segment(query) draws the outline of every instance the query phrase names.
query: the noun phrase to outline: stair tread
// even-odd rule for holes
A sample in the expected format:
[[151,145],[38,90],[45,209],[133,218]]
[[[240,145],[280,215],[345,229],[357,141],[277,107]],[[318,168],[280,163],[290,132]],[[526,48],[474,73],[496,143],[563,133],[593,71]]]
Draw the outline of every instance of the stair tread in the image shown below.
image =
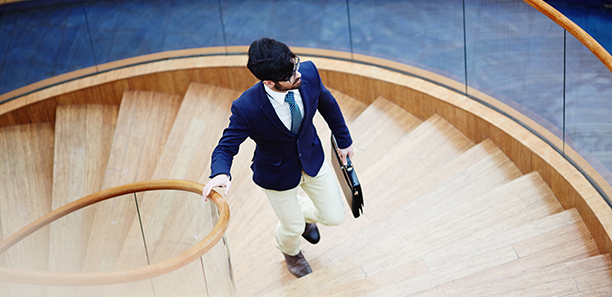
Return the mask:
[[563,296],[570,294],[577,291],[577,289],[573,278],[564,278],[566,279],[561,279],[550,282],[518,289],[518,290],[495,294],[490,296],[515,296],[530,297]]
[[[577,239],[534,254],[487,270],[476,273],[443,285],[440,288],[444,289],[447,294],[455,296],[464,296],[462,294],[469,294],[465,292],[465,286],[476,287],[487,287],[487,283],[515,276],[519,276],[524,274],[531,270],[537,271],[539,269],[544,269],[549,266],[584,259],[598,255],[598,250],[593,242],[586,246],[582,239]],[[460,292],[461,295],[453,295],[453,292]]]
[[[390,187],[380,181],[372,182],[376,185],[383,184],[385,188],[375,192],[385,191],[388,192],[385,196],[368,203],[367,210],[373,213],[368,217],[374,221],[382,218],[387,214],[398,207],[395,197],[401,197],[401,203],[405,203],[416,197],[444,181],[483,158],[491,154],[497,148],[489,139],[471,147],[465,151],[462,150],[451,152],[447,150],[440,150],[429,158],[433,161],[420,163],[414,166],[411,166],[406,170],[411,172],[406,179],[402,176],[401,188],[394,191],[390,191]],[[402,194],[396,194],[395,191],[402,192]],[[452,158],[449,160],[444,158]]]
[[[375,221],[385,216],[388,212],[409,201],[418,190],[415,187],[419,181],[441,182],[440,178],[431,174],[436,168],[469,150],[474,144],[453,126],[438,115],[434,115],[421,124],[400,140],[391,148],[387,148],[387,154],[373,159],[369,151],[353,159],[356,169],[363,168],[358,173],[365,193],[377,193],[378,198],[366,204],[364,210],[371,214],[370,220]],[[402,194],[394,193],[402,190]],[[461,171],[461,165],[457,167]]]
[[[523,225],[507,231],[497,233],[481,240],[472,241],[454,249],[442,255],[425,256],[425,260],[431,270],[440,269],[447,265],[452,265],[455,261],[459,261],[471,258],[480,254],[506,246],[511,245],[519,258],[527,256],[548,248],[581,238],[585,240],[591,239],[590,233],[584,234],[586,227],[582,221],[577,211],[573,210],[569,210]],[[551,240],[547,242],[537,242],[542,238]]]
[[[395,175],[388,173],[389,168],[395,168],[398,172],[409,171],[411,165],[397,166],[400,162],[416,162],[424,159],[439,147],[444,145],[447,142],[451,142],[451,146],[459,146],[459,150],[466,150],[473,145],[468,139],[456,130],[456,128],[438,115],[434,115],[425,121],[401,139],[392,147],[385,147],[386,154],[376,157],[376,154],[365,153],[359,158],[355,158],[354,163],[357,168],[363,168],[360,172],[360,177],[363,176],[364,180],[370,180],[383,173],[389,176],[399,178],[397,171]],[[454,141],[456,136],[458,141]]]
[[[154,167],[162,151],[180,104],[180,96],[159,93],[136,91],[126,91],[124,95],[119,109],[113,141],[104,177],[103,189],[109,188],[133,182],[149,180],[152,178]],[[132,194],[101,202],[97,204],[88,248],[83,267],[83,271],[103,271],[114,270],[116,261],[124,239],[127,235],[136,209]],[[141,253],[137,258],[141,265],[146,265],[147,261],[145,257],[144,248],[140,248]]]
[[576,285],[581,292],[585,292],[594,290],[605,287],[612,287],[612,278],[611,280],[612,270],[608,269],[589,273],[574,277]]
[[[239,96],[239,92],[224,88],[198,83],[191,83],[187,91],[151,179],[179,179],[206,182],[210,173],[210,155],[228,122],[231,102]],[[149,191],[138,196],[141,221],[136,214],[119,255],[120,269],[135,266],[132,262],[137,251],[131,247],[142,245],[142,231],[147,241],[147,247],[151,263],[157,263],[177,256],[203,239],[213,229],[211,203],[205,203],[200,195],[178,191]],[[168,286],[155,286],[156,283],[164,283],[172,280],[203,275],[202,266],[193,264],[172,273],[155,278],[153,282],[157,294],[165,295],[167,290],[176,290]],[[206,288],[202,282],[189,282],[182,287],[183,292],[205,292]],[[210,274],[207,281],[218,284],[228,282],[223,274]],[[204,263],[204,269],[209,268],[210,260]]]
[[[423,257],[427,255],[432,250],[436,251],[436,246],[443,251],[453,247],[444,241],[432,242],[428,242],[422,238],[415,238],[411,237],[410,239],[417,242],[425,241],[422,246],[411,246],[398,241],[390,235],[384,240],[371,234],[381,234],[393,232],[394,228],[390,223],[382,221],[374,224],[375,230],[364,230],[359,238],[345,242],[340,246],[336,247],[336,253],[350,255],[349,258],[342,259],[333,265],[324,268],[320,270],[316,270],[310,278],[316,283],[320,284],[319,279],[338,277],[343,274],[342,271],[349,274],[351,270],[359,269],[367,276],[366,281],[362,281],[357,284],[342,286],[342,288],[358,287],[363,283],[368,283],[373,280],[369,277],[382,273],[375,285],[371,289],[378,289],[383,283],[390,284],[395,281],[386,281],[390,279],[395,279],[393,276],[397,274],[397,270],[406,265],[420,267]],[[503,203],[498,206],[499,211],[504,211],[509,214],[503,215],[496,212],[497,216],[501,219],[505,217],[512,218],[512,213],[519,213],[525,210],[533,210],[524,203],[525,195],[541,195],[541,189],[536,188],[532,191],[523,192],[525,188],[525,184],[531,184],[534,180],[543,183],[537,174],[534,173],[515,180],[494,190],[492,193],[488,193],[484,195],[495,197],[497,193],[501,195],[507,195],[514,196],[514,205],[520,205],[519,208],[504,205]],[[516,255],[510,246],[502,250],[505,256],[500,258],[495,252],[488,253],[489,257],[487,258],[481,254],[475,255],[480,258],[484,257],[493,262],[489,263],[483,262],[482,265],[500,264],[505,262],[495,262],[501,259],[505,261],[516,260]],[[543,216],[550,212],[550,208],[549,204],[553,204],[552,211],[560,211],[560,205],[554,196],[551,197],[542,197],[540,203],[545,204],[542,208]],[[457,236],[461,239],[465,238],[469,241],[460,240],[456,241],[456,246],[461,246],[473,239],[469,237],[470,232],[476,234],[479,230],[470,230],[470,228],[462,228],[459,226],[452,232],[459,233]],[[435,237],[435,233],[422,226],[427,223],[419,218],[403,222],[407,225],[421,224],[414,234],[417,235],[421,232],[427,236],[424,237]],[[366,249],[351,250],[351,248],[365,241],[376,242],[373,246],[370,246]],[[313,293],[310,284],[300,280],[301,284],[300,289],[295,289],[296,292],[304,290],[309,293]],[[391,252],[377,260],[371,255],[376,253],[379,249],[387,249]],[[482,220],[481,227],[486,229],[491,219],[487,220]],[[481,237],[487,234],[493,234],[500,229],[495,228],[480,235]],[[278,289],[278,292],[289,290],[290,285],[283,289]],[[332,292],[323,291],[326,293],[317,292],[327,296]],[[347,266],[338,272],[338,266]],[[539,203],[532,203],[532,207],[537,207]],[[510,198],[500,197],[505,198],[501,202],[506,202]],[[468,233],[461,233],[462,229],[466,229]],[[333,257],[327,254],[327,257],[333,261]],[[389,249],[390,246],[396,246],[396,249]],[[480,212],[487,212],[486,207]],[[442,213],[439,217],[446,217]],[[487,266],[483,266],[479,269],[487,268]],[[404,208],[410,208],[409,204]],[[475,222],[479,221],[477,216]],[[466,208],[471,208],[468,204]],[[315,286],[320,289],[320,285]],[[399,239],[403,238],[400,234]],[[512,192],[511,187],[515,189]],[[403,255],[399,258],[397,255]],[[325,287],[331,290],[333,288]],[[435,220],[432,224],[436,224]],[[471,262],[468,260],[463,262]],[[341,292],[344,290],[337,290]],[[475,202],[476,206],[478,201]]]
[[[118,109],[117,105],[111,105],[89,104],[91,105],[61,105],[56,108],[54,170],[52,198],[52,210],[78,199],[101,190],[106,166],[109,156],[117,117]],[[83,259],[86,253],[92,223],[97,205],[93,205],[61,218],[50,224],[49,261],[49,271],[80,272],[83,265]],[[48,287],[47,296],[74,296],[78,289],[69,287]]]
[[[490,280],[485,282],[486,277],[500,272],[505,275],[522,274],[529,266],[533,267],[546,266],[566,261],[576,257],[572,252],[584,246],[582,242],[574,241],[519,260],[510,245],[506,247],[487,253],[483,253],[477,257],[448,268],[432,271],[370,292],[365,296],[375,296],[404,294],[408,296],[422,292],[434,287],[444,290],[446,296],[466,296],[476,290],[472,287],[479,285],[486,289],[497,285]],[[465,291],[455,295],[452,288],[460,287],[466,278],[475,282],[463,284]],[[471,296],[485,296],[476,294]]]
[[339,91],[334,89],[328,88],[328,89],[332,94],[336,100],[341,109],[346,122],[351,123],[369,106],[367,104],[354,98]]
[[[490,193],[485,194],[482,198],[495,197],[500,197],[502,203],[496,204],[489,208],[487,204],[483,204],[485,209],[472,211],[474,214],[460,221],[448,220],[439,227],[437,232],[432,231],[425,226],[414,231],[416,236],[412,241],[418,241],[421,233],[433,239],[425,239],[424,244],[418,247],[408,245],[405,249],[407,255],[415,254],[426,259],[442,255],[475,241],[492,235],[514,226],[521,225],[535,219],[548,215],[552,212],[546,207],[540,209],[528,208],[516,197],[511,194],[512,188],[523,188],[525,177],[520,178],[496,189]],[[370,274],[378,270],[382,267],[389,267],[395,265],[402,265],[402,261],[398,261],[391,255],[363,265],[362,268],[366,273]],[[482,199],[476,199],[472,202],[461,207],[469,209],[481,203]],[[540,215],[523,216],[526,211]],[[439,220],[452,214],[439,214]],[[488,215],[489,210],[495,215]],[[559,206],[555,211],[561,211]]]
[[[42,216],[51,211],[51,197],[53,178],[53,153],[54,137],[53,128],[50,123],[38,123],[12,126],[0,128],[0,147],[3,151],[0,155],[0,164],[4,164],[0,169],[0,182],[3,186],[2,197],[0,201],[0,234],[4,238],[16,232],[23,227]],[[23,239],[0,256],[4,265],[15,268],[47,271],[49,264],[49,251],[48,246],[50,230],[47,226]],[[20,293],[29,296],[40,296],[45,288],[39,286],[19,285],[10,285],[5,288],[9,291],[19,290]]]
[[[437,137],[432,137],[431,145],[434,152],[439,152],[437,155],[433,154],[434,163],[441,163],[464,151],[474,144],[460,133],[451,125],[443,119],[435,116],[425,128],[418,127],[411,131],[417,136],[411,135],[422,142],[426,142],[426,138],[420,136],[426,134],[437,134]],[[246,287],[246,288],[262,286],[266,283],[257,281],[258,277],[253,274],[260,269],[259,265],[249,264],[245,270],[251,270],[247,273],[250,279],[242,281],[240,277],[237,278],[239,287]],[[312,257],[317,257],[319,253],[323,253],[327,249],[331,247],[335,241],[326,241],[318,244],[309,256]],[[242,271],[239,259],[244,259],[247,261],[253,261],[248,258],[251,254],[245,251],[243,257],[234,253],[236,260],[236,274],[240,275]],[[365,227],[370,223],[368,220],[368,206],[372,201],[366,203],[365,214],[358,220],[359,224],[356,226]],[[267,265],[264,259],[273,259],[277,257],[277,251],[266,253],[267,256],[257,257],[256,262],[262,265]],[[265,225],[272,229],[276,223],[276,219],[271,209],[265,209],[271,217],[265,220]],[[334,239],[346,238],[348,234],[340,232],[336,232],[337,227],[328,229]],[[354,161],[356,165],[359,157],[370,154],[370,151],[357,152]],[[431,163],[423,162],[421,170],[426,172]],[[258,240],[266,240],[266,244],[273,246],[273,237]],[[453,143],[445,145],[444,142],[450,139],[461,139]],[[367,175],[363,175],[358,171],[361,180],[368,181]],[[393,165],[398,166],[400,172],[402,163],[395,161]],[[258,226],[262,226],[263,219],[258,219]],[[404,141],[415,148],[414,142]],[[347,217],[352,216],[347,208]],[[260,246],[250,241],[251,246]],[[240,247],[249,250],[248,246],[244,245]],[[250,238],[255,237],[251,234],[245,235]],[[357,167],[362,168],[367,171],[367,166]],[[379,102],[385,102],[387,99],[380,99]],[[321,231],[324,231],[324,226],[321,226]],[[421,153],[420,156],[425,158],[424,154]],[[392,164],[393,160],[387,159]],[[415,163],[419,161],[413,158]],[[239,249],[242,255],[243,249]],[[383,181],[382,185],[387,185]],[[362,185],[367,188],[367,184]],[[372,193],[377,191],[375,188]],[[448,147],[452,148],[449,151]],[[361,118],[363,114],[358,117]],[[367,176],[366,177],[362,179],[363,176]],[[258,253],[265,253],[260,251]],[[405,133],[403,135],[409,135]],[[375,183],[378,184],[377,180]]]
[[[481,160],[450,178],[444,183],[440,184],[416,198],[401,208],[388,215],[384,220],[388,222],[404,229],[399,235],[401,239],[403,234],[408,237],[412,229],[408,226],[417,226],[424,220],[431,221],[431,217],[436,215],[445,211],[452,211],[462,203],[473,197],[477,198],[494,188],[518,177],[520,174],[516,168],[501,151],[497,150],[495,153]],[[404,195],[401,191],[397,191],[397,195]],[[412,225],[408,222],[415,222]],[[388,230],[395,232],[395,230]]]
[[[56,208],[101,190],[107,161],[112,143],[118,109],[113,105],[60,105],[56,111],[55,136],[54,171],[52,198],[52,210]],[[80,272],[83,264],[82,260],[85,254],[95,209],[94,205],[59,219],[50,225],[50,255],[49,270],[54,271],[63,271]]]
[[612,296],[612,286],[606,286],[608,287],[604,287],[596,289],[572,294],[564,295],[562,296],[569,297],[605,297]]
[[[350,272],[377,258],[397,251],[407,244],[402,237],[397,235],[408,225],[421,222],[422,214],[427,207],[418,207],[418,198],[391,214],[384,220],[379,221],[366,228],[362,229],[359,233],[340,243],[316,258],[309,256],[310,246],[305,247],[305,254],[315,272],[312,277],[325,278],[329,276],[319,276],[326,271],[332,271],[332,275],[339,275],[338,266],[345,266],[340,270]],[[499,161],[494,158],[480,162],[477,167],[489,168],[495,170],[489,163]],[[482,184],[474,187],[486,188],[496,186],[490,180],[480,179]],[[429,191],[430,195],[438,194],[440,189],[447,186],[440,185]],[[460,193],[461,187],[448,189],[449,193]],[[446,200],[453,200],[452,194],[446,197],[442,195],[444,199],[440,201],[436,205]],[[457,181],[457,185],[463,184],[467,180]],[[472,178],[462,174],[462,178]],[[317,266],[317,262],[323,264],[323,266]],[[305,285],[306,292],[310,286]],[[264,287],[267,291],[273,289]],[[427,196],[424,200],[431,200]],[[476,168],[471,169],[477,172]],[[426,192],[423,196],[429,195]],[[504,163],[509,163],[508,159]],[[406,221],[407,217],[411,220]],[[320,289],[320,285],[316,286]]]
[[[487,277],[469,282],[458,282],[449,284],[442,287],[448,296],[510,296],[529,288],[535,288],[535,292],[540,291],[541,296],[554,296],[552,295],[545,295],[537,288],[552,282],[567,279],[571,279],[575,289],[577,284],[573,278],[584,278],[597,273],[605,273],[609,275],[612,268],[612,261],[609,255],[598,255],[592,257],[557,263],[541,267],[537,267],[530,269],[525,269],[519,274],[515,273],[513,274],[505,273],[491,274]],[[612,284],[609,276],[606,284],[601,283],[600,286]],[[489,285],[492,283],[496,284],[493,286]]]
[[379,97],[362,112],[351,124],[351,129],[354,134],[354,145],[360,150],[365,151],[369,149],[376,150],[383,152],[389,148],[403,136],[419,125],[423,122],[408,112],[385,98]]
[[[423,243],[418,246],[409,243],[406,249],[410,250],[409,254],[415,253],[426,260],[430,269],[436,268],[432,259],[443,257],[455,250],[460,249],[474,241],[482,240],[504,230],[529,221],[523,219],[511,224],[507,221],[515,221],[516,214],[529,210],[516,192],[528,187],[531,179],[526,175],[491,191],[479,197],[472,198],[467,201],[457,201],[456,205],[448,207],[446,212],[435,213],[431,215],[425,215],[426,220],[419,223],[415,228],[404,230],[400,238],[409,238],[410,242]],[[368,266],[375,267],[386,267],[393,264],[393,258],[384,258],[362,266],[366,273],[371,270]],[[545,209],[539,212],[544,216],[551,213]],[[383,266],[384,261],[390,261]]]

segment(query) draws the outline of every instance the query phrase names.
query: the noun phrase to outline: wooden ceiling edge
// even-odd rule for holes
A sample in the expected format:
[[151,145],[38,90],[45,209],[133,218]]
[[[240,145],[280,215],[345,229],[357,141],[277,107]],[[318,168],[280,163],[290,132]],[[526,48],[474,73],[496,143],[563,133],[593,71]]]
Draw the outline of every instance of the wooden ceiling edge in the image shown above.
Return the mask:
[[[608,206],[595,189],[581,173],[547,143],[514,121],[494,110],[442,85],[448,85],[449,79],[445,78],[440,81],[435,81],[442,76],[410,66],[398,67],[398,63],[388,61],[380,66],[375,66],[383,59],[362,57],[356,62],[348,61],[343,53],[325,50],[293,48],[296,53],[302,55],[302,60],[313,60],[320,70],[341,73],[350,76],[359,76],[370,80],[384,82],[408,88],[436,99],[469,113],[487,122],[526,147],[545,162],[562,177],[582,200],[575,203],[586,222],[593,219],[588,213],[592,213],[601,227],[588,226],[592,234],[601,237],[595,240],[602,251],[612,252],[612,209]],[[240,53],[245,47],[236,47],[231,49],[237,54],[229,55],[225,54],[180,58],[166,59],[147,63],[140,58],[134,60],[141,64],[105,71],[51,86],[20,97],[0,105],[0,116],[23,107],[69,93],[115,81],[157,73],[201,68],[230,67],[242,67],[246,64],[247,56]],[[477,98],[522,122],[554,144],[563,143],[558,137],[529,118],[507,105],[487,95],[472,90]],[[582,158],[578,158],[577,162],[611,197],[612,189],[602,176],[587,162]],[[393,71],[389,68],[395,68],[404,73]],[[462,84],[455,82],[450,87]],[[415,76],[403,74],[412,72]],[[555,187],[548,182],[551,188]],[[129,65],[127,60],[123,63]]]

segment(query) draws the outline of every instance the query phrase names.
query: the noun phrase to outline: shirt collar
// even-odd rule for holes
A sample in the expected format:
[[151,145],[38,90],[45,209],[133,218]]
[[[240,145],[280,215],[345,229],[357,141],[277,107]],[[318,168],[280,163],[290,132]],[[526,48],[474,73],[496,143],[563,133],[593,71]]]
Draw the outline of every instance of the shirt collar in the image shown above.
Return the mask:
[[280,104],[284,104],[285,101],[285,97],[288,92],[289,91],[281,92],[275,91],[270,88],[266,85],[264,83],[264,87],[266,92],[268,96]]

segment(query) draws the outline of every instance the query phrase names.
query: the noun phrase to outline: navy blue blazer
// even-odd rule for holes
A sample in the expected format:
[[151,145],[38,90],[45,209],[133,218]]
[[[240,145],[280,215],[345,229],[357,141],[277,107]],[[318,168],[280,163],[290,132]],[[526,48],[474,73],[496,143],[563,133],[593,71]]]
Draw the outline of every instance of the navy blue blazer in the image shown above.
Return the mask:
[[347,148],[353,143],[341,111],[335,99],[322,83],[317,69],[313,63],[309,61],[300,64],[300,70],[302,83],[299,89],[303,102],[304,108],[303,112],[304,116],[298,135],[294,135],[282,122],[278,117],[266,94],[263,83],[259,82],[247,90],[237,99],[232,103],[230,121],[212,155],[210,178],[220,174],[229,174],[233,159],[238,152],[240,144],[248,137],[254,140],[256,147],[251,166],[254,182],[262,188],[281,191],[297,187],[300,181],[302,170],[310,176],[317,176],[324,160],[324,152],[313,122],[313,118],[317,110],[319,111],[336,137],[340,148]]

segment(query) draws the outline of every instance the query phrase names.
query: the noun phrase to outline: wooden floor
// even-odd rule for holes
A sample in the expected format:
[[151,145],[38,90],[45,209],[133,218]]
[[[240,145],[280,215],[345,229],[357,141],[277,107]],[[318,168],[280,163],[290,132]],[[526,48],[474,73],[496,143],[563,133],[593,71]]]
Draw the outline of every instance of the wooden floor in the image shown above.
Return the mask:
[[[422,121],[385,98],[373,98],[370,106],[332,89],[342,109],[354,139],[356,153],[353,159],[365,192],[364,214],[355,220],[347,208],[347,220],[338,227],[319,226],[323,239],[315,246],[303,241],[300,245],[314,272],[298,280],[287,271],[282,254],[275,248],[274,229],[278,222],[263,192],[251,181],[250,164],[255,143],[247,139],[233,163],[233,188],[227,199],[231,209],[231,220],[227,235],[231,260],[224,240],[200,260],[172,273],[137,283],[99,287],[47,287],[1,283],[2,296],[226,296],[235,289],[239,296],[612,296],[612,261],[609,254],[601,255],[576,209],[564,209],[537,172],[523,174],[489,139],[475,144],[438,114]],[[6,187],[0,203],[1,237],[5,237],[54,208],[101,189],[142,180],[171,178],[207,182],[210,155],[228,121],[230,102],[239,96],[239,92],[192,82],[184,98],[169,94],[127,91],[119,107],[104,105],[58,105],[55,124],[22,125],[0,129],[0,170],[0,183]],[[106,271],[139,267],[177,256],[209,233],[215,211],[198,196],[160,191],[116,198],[70,215],[37,232],[0,257],[0,265],[18,268],[58,271]],[[329,152],[329,130],[319,114],[314,121],[325,149]],[[147,238],[146,250],[142,238]]]

